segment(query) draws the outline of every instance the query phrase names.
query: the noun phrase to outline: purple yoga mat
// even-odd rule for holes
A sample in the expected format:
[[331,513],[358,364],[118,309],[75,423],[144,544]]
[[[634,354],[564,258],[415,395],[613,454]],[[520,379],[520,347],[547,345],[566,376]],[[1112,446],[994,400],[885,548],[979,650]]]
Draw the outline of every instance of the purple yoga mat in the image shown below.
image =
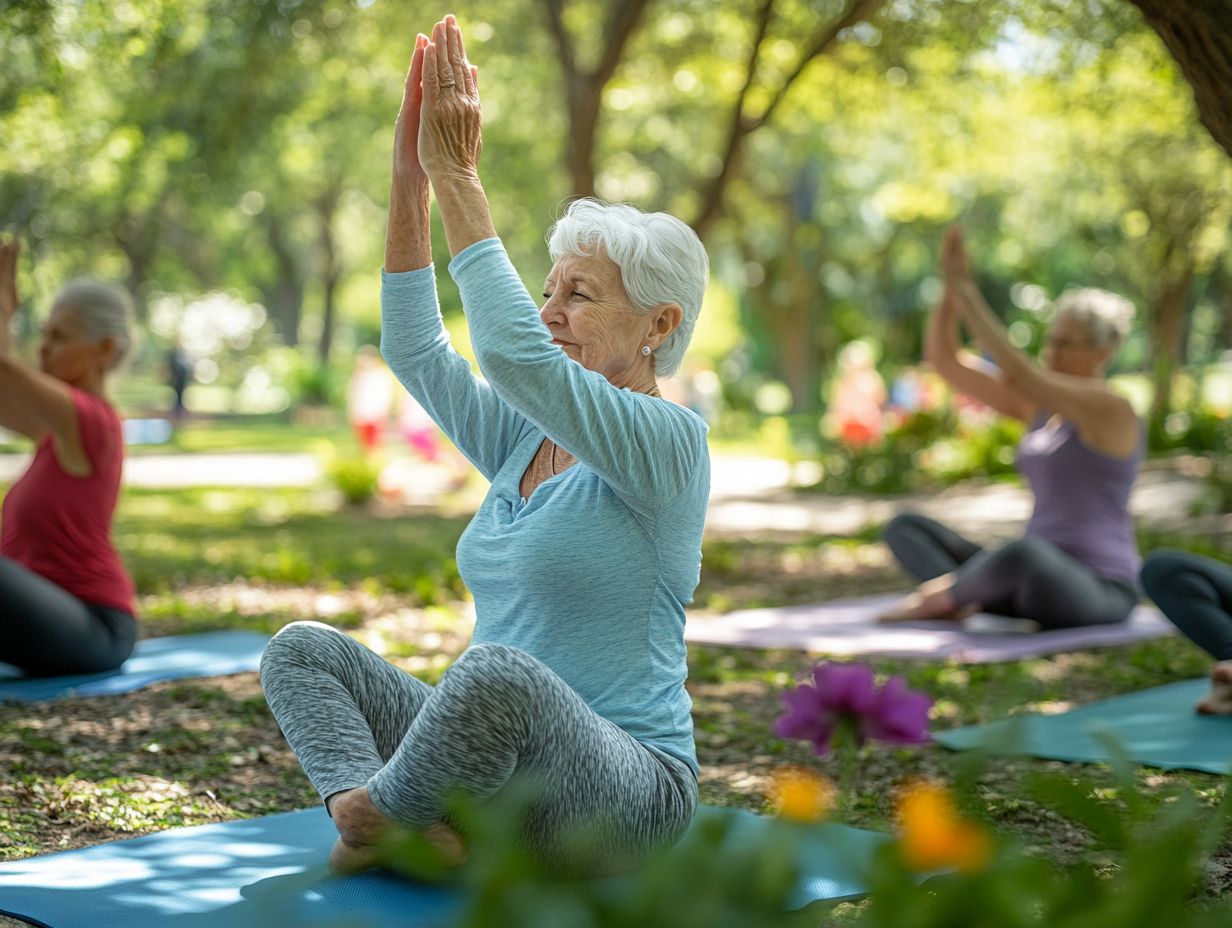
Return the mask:
[[877,625],[876,616],[901,598],[903,594],[890,594],[814,604],[740,611],[714,617],[688,617],[684,636],[689,643],[756,648],[785,648],[841,656],[888,656],[977,663],[1007,662],[1052,653],[1123,644],[1162,637],[1175,632],[1173,627],[1154,607],[1138,606],[1126,622],[1110,625],[1037,632],[1037,623],[984,614],[973,615],[962,623],[932,621]]

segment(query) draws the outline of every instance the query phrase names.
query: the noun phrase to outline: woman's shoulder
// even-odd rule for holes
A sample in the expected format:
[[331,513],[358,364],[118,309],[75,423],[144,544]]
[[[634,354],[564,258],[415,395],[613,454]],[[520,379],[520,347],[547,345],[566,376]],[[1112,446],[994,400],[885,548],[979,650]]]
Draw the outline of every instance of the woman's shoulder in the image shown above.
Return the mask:
[[77,416],[78,431],[85,451],[94,466],[100,466],[106,457],[123,453],[123,431],[119,413],[106,397],[70,386],[70,394]]

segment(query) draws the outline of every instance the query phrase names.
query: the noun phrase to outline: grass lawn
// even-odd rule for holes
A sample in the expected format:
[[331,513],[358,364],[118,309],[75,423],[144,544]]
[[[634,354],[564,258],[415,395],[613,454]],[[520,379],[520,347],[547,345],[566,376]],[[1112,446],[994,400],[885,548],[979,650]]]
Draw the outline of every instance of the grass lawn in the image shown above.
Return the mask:
[[[431,683],[467,643],[471,611],[452,554],[468,517],[426,509],[338,510],[316,491],[203,489],[164,491],[128,489],[122,499],[115,538],[137,582],[146,636],[221,628],[246,628],[271,632],[292,620],[310,618],[335,624]],[[112,698],[0,707],[0,860],[17,858],[170,827],[300,809],[317,801],[265,706],[255,673],[201,681],[171,682]],[[690,673],[704,801],[765,811],[770,772],[786,762],[813,766],[837,777],[833,763],[815,758],[804,744],[782,742],[770,733],[782,689],[806,673],[815,659],[796,653],[691,647]],[[879,673],[901,673],[936,700],[935,729],[991,719],[1021,709],[1053,709],[1205,673],[1209,661],[1190,643],[1173,640],[996,665],[971,667],[892,660],[873,661]],[[707,540],[697,604],[715,611],[899,589],[905,584],[869,528],[850,538],[796,537],[742,542]],[[980,814],[1057,863],[1073,859],[1091,846],[1088,833],[1023,796],[1022,775],[1043,769],[1089,774],[1093,770],[1045,761],[996,761],[980,774]],[[953,779],[962,759],[937,747],[910,749],[869,746],[862,759],[851,824],[888,829],[895,788],[916,774]],[[1160,805],[1188,784],[1213,805],[1225,787],[1217,777],[1143,769],[1137,774],[1143,789]],[[1224,846],[1208,873],[1207,895],[1232,893],[1232,848]],[[1111,775],[1096,769],[1097,801],[1117,807]]]

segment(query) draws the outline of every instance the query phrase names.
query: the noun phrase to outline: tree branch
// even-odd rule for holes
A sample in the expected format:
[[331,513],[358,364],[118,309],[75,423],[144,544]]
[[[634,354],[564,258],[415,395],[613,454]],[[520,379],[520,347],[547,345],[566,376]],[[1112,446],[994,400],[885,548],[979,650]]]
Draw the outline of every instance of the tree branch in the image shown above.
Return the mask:
[[577,78],[577,65],[574,57],[571,42],[563,18],[563,0],[544,0],[544,9],[548,23],[549,31],[556,43],[558,56],[568,85]]
[[763,112],[755,118],[745,113],[746,100],[756,78],[760,47],[768,31],[775,0],[763,0],[758,16],[755,38],[746,69],[745,81],[737,97],[730,122],[721,169],[705,188],[697,215],[691,225],[702,239],[721,210],[724,191],[734,173],[743,143],[747,136],[765,124],[809,63],[830,49],[842,31],[874,15],[886,0],[849,0],[843,14],[816,34],[793,71],[778,88]]
[[[605,45],[599,61],[591,73],[593,89],[599,93],[614,74],[628,42],[634,33],[649,3],[649,0],[623,0],[614,6],[605,31]],[[548,0],[550,4],[558,0]]]
[[781,84],[763,113],[754,122],[749,131],[759,127],[769,120],[794,83],[813,60],[828,51],[843,30],[847,29],[875,15],[887,0],[853,0],[844,14],[827,28],[817,33],[795,68]]

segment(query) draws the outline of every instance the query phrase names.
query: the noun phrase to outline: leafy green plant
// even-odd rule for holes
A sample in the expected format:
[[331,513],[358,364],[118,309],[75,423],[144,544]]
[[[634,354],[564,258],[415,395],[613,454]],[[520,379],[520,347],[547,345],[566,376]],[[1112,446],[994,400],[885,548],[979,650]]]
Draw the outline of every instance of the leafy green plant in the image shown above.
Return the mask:
[[328,475],[331,482],[342,494],[347,503],[351,505],[362,505],[374,499],[378,489],[380,468],[377,463],[366,457],[339,457],[329,464]]
[[[845,805],[822,776],[797,773],[783,780],[791,786],[778,794],[781,819],[774,826],[736,841],[732,817],[706,817],[680,844],[631,872],[598,879],[579,879],[575,868],[546,863],[525,852],[520,827],[534,795],[516,791],[498,803],[453,803],[453,819],[472,842],[473,856],[458,872],[447,876],[420,835],[403,834],[388,846],[391,864],[420,878],[452,879],[465,891],[455,925],[465,928],[510,925],[613,928],[701,928],[838,925],[871,928],[1151,928],[1176,925],[1216,928],[1232,921],[1232,902],[1205,902],[1196,898],[1210,854],[1232,834],[1232,789],[1214,809],[1187,789],[1162,806],[1141,793],[1129,758],[1109,739],[1115,805],[1097,800],[1095,779],[1063,773],[1029,773],[1020,785],[1021,794],[1083,827],[1093,842],[1080,859],[1061,868],[980,820],[979,781],[992,756],[980,751],[963,759],[953,789],[937,782],[918,782],[905,788],[899,802],[894,834],[857,870],[869,889],[867,901],[855,908],[821,903],[793,912],[787,908],[798,883],[798,844],[827,825],[804,820]],[[884,712],[897,719],[896,707],[870,703],[871,671],[833,665],[813,672],[814,683],[793,689],[785,703],[792,732],[821,750],[859,754],[859,738],[831,740],[827,731],[877,723]],[[578,831],[564,858],[586,861],[594,835]],[[886,683],[887,700],[902,694],[908,716],[922,697]],[[824,802],[814,802],[808,790],[827,790]],[[809,730],[812,715],[820,728]]]

